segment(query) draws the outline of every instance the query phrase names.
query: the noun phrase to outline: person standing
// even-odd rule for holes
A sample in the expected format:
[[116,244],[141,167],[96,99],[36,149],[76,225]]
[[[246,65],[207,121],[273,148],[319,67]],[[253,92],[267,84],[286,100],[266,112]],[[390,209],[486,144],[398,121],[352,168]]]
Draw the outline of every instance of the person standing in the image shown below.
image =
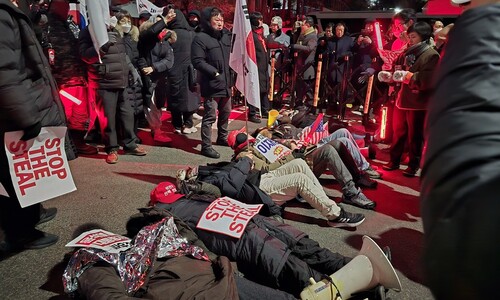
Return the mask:
[[439,55],[430,44],[430,40],[433,34],[431,26],[425,22],[417,22],[408,28],[409,47],[403,54],[399,56],[395,63],[395,67],[396,71],[392,74],[386,71],[381,71],[378,76],[379,80],[385,81],[385,78],[392,76],[392,81],[402,83],[397,96],[393,114],[393,137],[390,150],[390,162],[382,167],[385,170],[390,171],[399,169],[402,155],[407,144],[409,149],[409,159],[408,168],[403,172],[403,176],[414,177],[419,168],[424,141],[424,122],[432,84],[432,77],[439,61]]
[[223,13],[219,8],[213,7],[207,7],[202,11],[201,22],[201,32],[194,37],[191,50],[191,59],[194,67],[200,74],[200,82],[201,96],[204,97],[204,104],[205,112],[202,121],[201,131],[202,145],[201,154],[210,158],[219,158],[220,154],[212,147],[212,125],[217,119],[217,144],[227,146],[228,126],[229,117],[231,110],[231,91],[234,81],[229,65],[229,59],[231,44],[231,34],[228,30],[224,28],[224,18]]
[[177,10],[175,19],[168,23],[168,28],[177,34],[177,41],[172,45],[174,57],[174,62],[172,68],[168,69],[168,109],[171,113],[173,126],[176,133],[188,134],[198,132],[193,123],[193,115],[199,106],[199,95],[190,91],[190,87],[194,84],[195,75],[194,69],[191,63],[191,46],[193,38],[195,34],[189,25],[186,19],[180,10]]
[[[23,0],[12,1],[0,0],[0,31],[3,35],[0,39],[0,183],[7,192],[8,196],[0,195],[0,225],[5,235],[5,241],[0,250],[35,249],[45,248],[58,242],[58,236],[37,230],[35,226],[42,222],[47,221],[55,216],[55,209],[52,209],[50,215],[43,209],[41,203],[22,208],[16,196],[13,184],[10,178],[10,169],[4,147],[4,133],[10,131],[24,130],[21,140],[26,141],[37,137],[42,127],[47,126],[66,126],[66,120],[64,110],[58,92],[57,85],[50,71],[50,66],[39,43],[36,39],[31,22],[28,16],[29,10],[28,3]],[[68,160],[75,159],[77,154],[67,145],[71,142],[66,134],[66,153]]]
[[98,53],[94,47],[88,27],[80,31],[79,42],[79,51],[81,59],[87,64],[88,81],[90,93],[94,93],[98,112],[98,117],[107,154],[106,161],[109,164],[114,164],[118,162],[118,151],[119,147],[116,123],[118,118],[122,125],[123,131],[122,141],[125,153],[138,156],[143,156],[148,153],[136,144],[137,137],[134,132],[134,115],[132,107],[126,96],[125,89],[129,83],[129,72],[132,74],[134,83],[140,80],[140,75],[132,64],[126,53],[125,43],[117,30],[108,27],[108,42],[102,46],[99,50],[102,63],[100,63]]
[[[269,56],[267,51],[266,42],[264,38],[263,17],[260,12],[254,12],[250,14],[250,23],[251,23],[256,56],[256,60],[258,71],[259,84],[260,102],[260,110],[262,118],[267,118],[269,109],[270,107],[268,95],[269,85]],[[249,108],[248,121],[256,123],[261,123],[257,108],[249,104]]]
[[301,30],[296,44],[291,44],[290,48],[293,51],[298,52],[298,56],[295,62],[295,67],[300,78],[293,78],[296,82],[296,99],[294,104],[296,108],[304,104],[304,98],[308,95],[312,101],[313,93],[313,88],[312,84],[316,74],[314,63],[317,44],[317,35],[314,29],[314,21],[312,17],[307,17],[302,24],[301,22]]
[[500,32],[497,27],[500,22],[500,0],[452,0],[465,10],[458,18],[449,33],[435,80],[434,92],[429,103],[425,127],[427,142],[422,173],[422,185],[420,191],[422,219],[424,229],[422,262],[426,283],[436,299],[500,299],[498,285],[500,281],[500,261],[497,256],[500,251],[500,235],[496,232],[500,226],[498,215],[500,204],[498,200],[500,162],[499,158],[500,142],[499,123],[500,95],[498,88],[500,81]]

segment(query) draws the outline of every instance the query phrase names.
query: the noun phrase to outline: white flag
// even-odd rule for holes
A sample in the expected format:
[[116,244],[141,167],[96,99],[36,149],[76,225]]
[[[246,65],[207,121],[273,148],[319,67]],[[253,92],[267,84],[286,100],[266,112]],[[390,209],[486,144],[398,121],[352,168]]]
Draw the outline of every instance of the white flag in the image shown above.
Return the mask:
[[258,71],[254,40],[249,18],[248,8],[245,0],[236,0],[235,12],[233,30],[232,45],[229,62],[230,67],[237,73],[236,87],[244,96],[247,102],[248,103],[260,109],[260,97]]
[[164,7],[158,7],[154,5],[154,4],[147,0],[136,0],[137,8],[138,13],[140,14],[145,11],[149,12],[152,16],[155,16],[163,13],[163,11]]
[[109,6],[107,1],[93,0],[86,0],[86,6],[87,14],[89,21],[89,32],[91,36],[96,51],[99,56],[99,60],[101,61],[99,51],[100,47],[107,43],[109,40],[107,33],[107,27],[110,23],[110,15]]

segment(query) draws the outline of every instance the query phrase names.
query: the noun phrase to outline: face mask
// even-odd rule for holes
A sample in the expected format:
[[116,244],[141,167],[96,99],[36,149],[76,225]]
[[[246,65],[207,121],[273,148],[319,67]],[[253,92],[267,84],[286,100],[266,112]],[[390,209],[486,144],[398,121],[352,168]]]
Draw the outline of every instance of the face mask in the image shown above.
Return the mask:
[[131,25],[129,24],[126,24],[122,25],[122,26],[124,33],[129,33],[131,30]]
[[197,20],[193,20],[189,21],[189,23],[191,27],[195,27],[199,25],[199,21]]

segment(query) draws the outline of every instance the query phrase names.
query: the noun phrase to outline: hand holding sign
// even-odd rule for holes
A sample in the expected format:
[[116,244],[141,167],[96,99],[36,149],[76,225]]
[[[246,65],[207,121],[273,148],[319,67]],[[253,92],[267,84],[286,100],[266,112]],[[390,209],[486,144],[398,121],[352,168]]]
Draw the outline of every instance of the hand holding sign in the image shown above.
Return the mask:
[[4,146],[10,168],[11,177],[17,197],[18,197],[21,207],[26,207],[76,190],[71,174],[64,147],[64,143],[66,131],[66,127],[45,127],[40,129],[40,133],[36,138],[32,138],[27,141],[21,139],[26,136],[26,131],[5,132],[5,145]]

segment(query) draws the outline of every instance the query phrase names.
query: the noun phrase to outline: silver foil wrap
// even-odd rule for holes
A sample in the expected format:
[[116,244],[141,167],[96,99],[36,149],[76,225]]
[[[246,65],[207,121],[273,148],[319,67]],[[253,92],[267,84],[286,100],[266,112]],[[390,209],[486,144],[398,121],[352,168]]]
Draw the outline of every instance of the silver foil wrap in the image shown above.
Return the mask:
[[97,262],[105,262],[113,266],[117,271],[126,288],[127,294],[132,295],[142,287],[149,274],[153,264],[157,258],[174,257],[178,256],[189,255],[197,259],[209,261],[208,256],[202,248],[189,244],[186,238],[180,235],[172,217],[166,217],[160,222],[144,227],[140,230],[132,244],[130,249],[117,253],[112,253],[102,250],[90,248],[82,248],[76,251],[72,256],[63,274],[63,284],[66,293],[72,293],[78,290],[78,279],[85,271]]

